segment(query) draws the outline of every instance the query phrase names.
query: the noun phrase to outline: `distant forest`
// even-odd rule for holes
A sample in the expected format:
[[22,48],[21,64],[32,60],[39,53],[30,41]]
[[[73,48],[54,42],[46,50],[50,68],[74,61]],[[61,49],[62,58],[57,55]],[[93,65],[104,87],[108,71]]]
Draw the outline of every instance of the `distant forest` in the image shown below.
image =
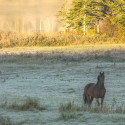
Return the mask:
[[118,37],[123,38],[125,35],[125,0],[36,0],[26,0],[28,1],[22,0],[0,0],[0,9],[1,7],[0,16],[0,31],[9,31],[19,33],[31,33],[38,32],[36,33],[51,32],[60,32],[58,31],[70,32],[81,33],[86,36],[91,36]]

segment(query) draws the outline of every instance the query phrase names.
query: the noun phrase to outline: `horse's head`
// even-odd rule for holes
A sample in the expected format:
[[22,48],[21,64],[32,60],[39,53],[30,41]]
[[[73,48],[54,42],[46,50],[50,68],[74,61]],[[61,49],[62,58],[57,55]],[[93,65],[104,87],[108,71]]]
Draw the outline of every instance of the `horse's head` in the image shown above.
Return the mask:
[[102,84],[100,85],[104,84],[105,77],[104,72],[100,72],[99,76],[98,77],[98,81]]
[[97,78],[98,82],[99,83],[101,84],[99,85],[104,85],[104,81],[105,77],[104,72],[100,72],[100,73]]

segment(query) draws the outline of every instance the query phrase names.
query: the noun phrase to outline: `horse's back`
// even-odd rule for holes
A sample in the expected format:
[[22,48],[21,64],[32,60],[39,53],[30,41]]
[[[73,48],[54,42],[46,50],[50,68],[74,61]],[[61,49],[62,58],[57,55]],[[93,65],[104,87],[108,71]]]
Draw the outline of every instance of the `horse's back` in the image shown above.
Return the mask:
[[91,83],[87,84],[84,88],[84,91],[88,90],[89,88],[95,85],[95,83]]
[[84,92],[88,95],[94,97],[96,97],[101,98],[105,96],[106,91],[105,87],[104,87],[100,89],[97,87],[95,83],[90,83],[86,85],[84,89]]

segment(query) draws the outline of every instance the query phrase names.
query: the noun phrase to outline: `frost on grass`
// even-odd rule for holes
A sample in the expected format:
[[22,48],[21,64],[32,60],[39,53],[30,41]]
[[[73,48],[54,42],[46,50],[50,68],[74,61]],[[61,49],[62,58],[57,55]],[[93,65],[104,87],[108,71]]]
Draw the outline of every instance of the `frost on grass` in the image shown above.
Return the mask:
[[77,118],[77,116],[82,115],[84,115],[85,112],[94,113],[110,114],[117,113],[121,114],[125,114],[125,108],[123,104],[119,105],[118,105],[116,101],[112,101],[112,105],[110,106],[109,106],[105,103],[103,106],[103,108],[97,106],[97,104],[93,105],[90,107],[89,107],[85,105],[81,105],[81,106],[76,104],[73,102],[69,102],[65,104],[60,104],[59,110],[60,114],[60,119],[67,120]]
[[[74,62],[79,61],[83,61],[98,60],[112,62],[125,62],[125,57],[123,56],[125,53],[125,45],[113,44],[115,45],[109,44],[110,45],[103,44],[105,45],[88,45],[76,46],[58,47],[27,47],[8,49],[2,49],[2,51],[0,53],[0,63],[4,62],[13,63],[13,62],[20,63],[27,62],[30,58],[30,61],[35,63],[39,63],[42,61],[49,61],[47,60],[54,61],[58,61],[56,60],[67,62],[72,61]],[[17,50],[18,48],[18,52]]]
[[1,114],[0,116],[0,125],[14,125],[8,117],[3,117]]
[[74,119],[78,117],[79,115],[83,115],[83,112],[81,112],[82,107],[81,107],[78,105],[74,104],[74,102],[69,102],[66,104],[61,104],[59,108],[60,116],[59,120],[60,119],[65,120]]
[[42,110],[46,110],[47,109],[46,106],[42,105],[44,106],[40,105],[40,101],[36,98],[27,97],[24,103],[22,104],[18,104],[16,101],[11,104],[8,105],[7,102],[2,103],[1,106],[1,107],[15,110],[22,111],[33,111],[34,109],[42,111]]

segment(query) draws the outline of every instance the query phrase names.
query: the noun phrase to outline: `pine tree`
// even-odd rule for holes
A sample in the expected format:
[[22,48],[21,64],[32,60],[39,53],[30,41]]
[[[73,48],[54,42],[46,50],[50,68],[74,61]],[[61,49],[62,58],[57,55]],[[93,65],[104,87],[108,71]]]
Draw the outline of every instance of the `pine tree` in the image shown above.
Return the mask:
[[68,23],[70,28],[78,30],[82,30],[83,27],[81,26],[83,26],[84,18],[85,13],[83,12],[82,11],[82,7],[83,9],[85,4],[83,0],[73,0],[72,5],[73,6],[69,11],[68,15],[68,19],[67,23]]
[[94,27],[101,20],[106,16],[106,12],[105,11],[107,8],[106,4],[105,6],[102,0],[101,1],[97,0],[73,0],[72,4],[72,8],[69,11],[68,16],[68,20],[69,26],[77,30],[81,30],[85,32],[87,27],[90,28]]
[[120,25],[121,27],[125,27],[125,1],[121,0],[115,0],[111,8],[112,8],[113,13],[112,14],[114,18],[111,20],[113,24]]
[[59,10],[57,15],[56,15],[59,23],[64,27],[64,31],[65,31],[67,27],[67,22],[66,24],[67,18],[68,9],[66,7],[68,0],[65,0],[65,1],[61,7],[61,9]]

